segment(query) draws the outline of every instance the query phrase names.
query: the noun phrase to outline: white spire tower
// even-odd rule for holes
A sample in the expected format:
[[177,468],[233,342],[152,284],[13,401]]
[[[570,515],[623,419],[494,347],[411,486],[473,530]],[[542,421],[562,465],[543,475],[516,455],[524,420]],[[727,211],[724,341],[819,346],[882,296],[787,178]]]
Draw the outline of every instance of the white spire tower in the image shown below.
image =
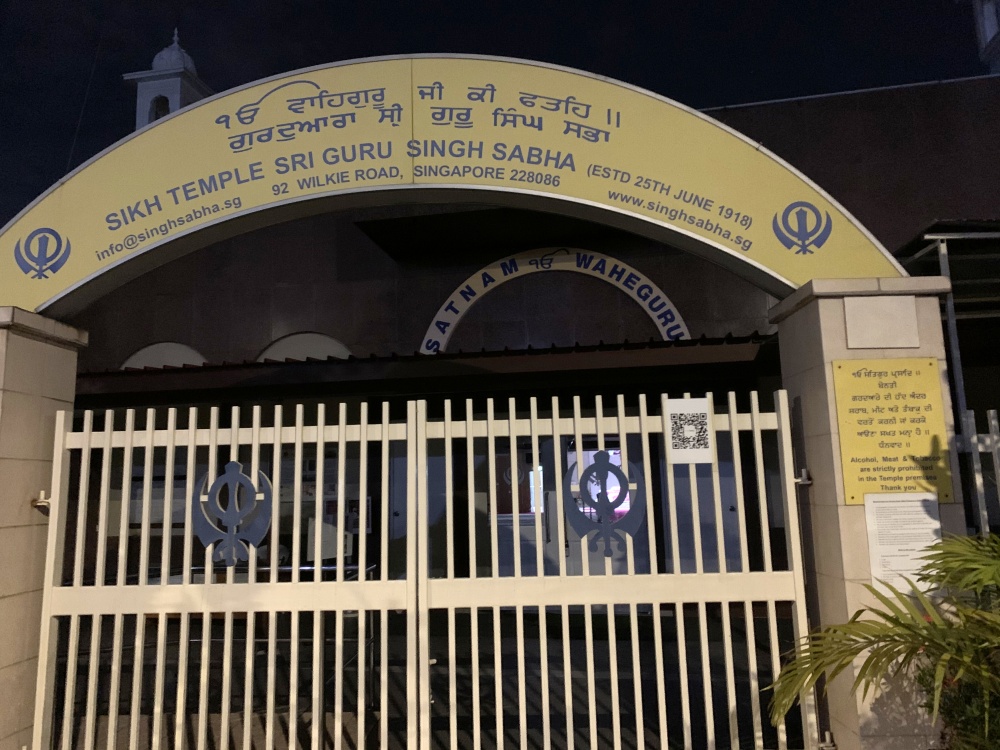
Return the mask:
[[136,82],[137,89],[136,112],[136,130],[214,93],[198,76],[193,60],[180,45],[178,31],[175,27],[172,44],[157,53],[153,60],[150,70],[124,74],[123,79]]

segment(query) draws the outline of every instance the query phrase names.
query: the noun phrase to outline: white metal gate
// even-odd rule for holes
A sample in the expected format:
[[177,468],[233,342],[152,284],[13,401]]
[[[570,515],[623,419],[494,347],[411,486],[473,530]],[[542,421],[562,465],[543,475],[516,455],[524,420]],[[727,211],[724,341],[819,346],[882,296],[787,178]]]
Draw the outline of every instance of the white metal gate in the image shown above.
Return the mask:
[[774,412],[761,413],[755,392],[742,413],[732,393],[718,414],[711,405],[697,438],[708,448],[708,463],[679,463],[673,400],[595,402],[408,402],[405,415],[342,405],[329,424],[322,404],[246,414],[166,410],[159,412],[83,414],[75,430],[61,414],[57,432],[33,747],[344,747],[650,747],[815,747],[816,727],[811,695],[787,726],[769,727],[764,691],[780,664],[779,657],[806,628],[801,556],[786,395],[777,393]]

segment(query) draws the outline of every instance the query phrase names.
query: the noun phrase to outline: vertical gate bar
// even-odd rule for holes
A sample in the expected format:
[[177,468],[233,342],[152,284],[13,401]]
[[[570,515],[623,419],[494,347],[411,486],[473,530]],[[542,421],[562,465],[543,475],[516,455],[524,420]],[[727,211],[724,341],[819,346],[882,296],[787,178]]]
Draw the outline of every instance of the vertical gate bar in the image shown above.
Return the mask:
[[179,630],[178,659],[177,666],[177,683],[175,705],[173,750],[184,750],[186,743],[187,710],[186,705],[187,698],[186,691],[188,672],[188,642],[190,634],[190,613],[184,613],[179,616],[180,625]]
[[380,474],[381,506],[380,517],[381,521],[380,544],[380,578],[383,582],[388,581],[389,493],[390,428],[389,415],[389,405],[386,401],[382,403],[381,434],[381,455]]
[[481,750],[481,739],[480,684],[480,678],[479,661],[480,657],[479,646],[479,609],[473,605],[470,609],[470,655],[472,666],[472,720],[473,724],[472,731],[473,746],[474,750]]
[[575,746],[575,736],[573,709],[574,702],[572,692],[572,668],[569,617],[569,606],[564,604],[560,610],[562,633],[563,682],[565,711],[565,721],[567,737],[567,750],[573,750]]
[[591,750],[598,750],[597,721],[595,674],[595,667],[593,659],[594,649],[593,624],[594,610],[590,605],[584,605],[587,682],[588,706],[588,716]]
[[[229,736],[232,710],[233,682],[233,612],[227,611],[223,620],[222,653],[222,703],[219,721],[219,740],[222,750],[229,750]],[[230,412],[229,425],[229,461],[239,461],[240,453],[240,407],[234,406]],[[236,581],[236,565],[226,565],[226,586],[233,586]],[[229,502],[236,502],[236,497],[230,497]],[[256,482],[258,478],[254,477],[252,481]]]
[[102,615],[96,612],[92,619],[90,646],[90,659],[88,677],[87,699],[85,711],[84,746],[85,750],[92,750],[95,742],[97,685],[98,681],[98,666],[100,662],[100,643]]
[[515,608],[515,617],[517,660],[517,671],[516,678],[518,689],[519,748],[527,748],[526,683],[527,677],[525,659],[524,614],[524,608],[518,604]]
[[97,534],[97,547],[95,561],[95,576],[94,585],[100,587],[106,584],[105,578],[108,528],[108,515],[110,499],[110,476],[113,450],[112,443],[114,432],[114,412],[110,409],[105,411],[100,484],[99,495]]
[[164,495],[161,531],[160,584],[164,586],[169,584],[170,580],[171,549],[173,529],[172,520],[173,510],[174,478],[176,465],[177,409],[172,407],[168,410],[167,427],[167,441],[164,474]]
[[621,749],[621,720],[620,716],[621,704],[617,652],[618,648],[616,623],[615,618],[615,604],[610,601],[607,606],[608,637],[611,689],[611,701],[610,708],[612,716],[613,740],[613,745],[616,750]]
[[[489,485],[488,490],[488,512],[490,523],[491,557],[490,577],[499,577],[499,569],[497,503],[496,447],[494,403],[492,398],[487,399],[487,449]],[[504,726],[502,680],[502,661],[500,623],[500,608],[494,605],[492,619],[494,659],[494,675],[495,693],[494,697],[495,713],[496,741],[498,750],[504,746]]]
[[674,605],[677,634],[678,660],[680,680],[684,750],[691,750],[692,745],[691,730],[690,695],[686,638],[686,630],[684,605],[681,601]]
[[[517,445],[517,423],[516,400],[511,396],[508,400],[508,419],[511,484],[512,538],[513,542],[514,578],[519,580],[522,576],[522,563],[521,554],[522,538],[520,520],[520,503],[519,490],[520,458]],[[516,651],[517,658],[515,678],[518,696],[519,746],[524,749],[527,745],[525,665],[523,607],[516,606],[515,613]]]
[[[234,630],[234,612],[226,611],[224,617],[223,656],[222,673],[222,701],[220,715],[220,744],[221,750],[228,750],[231,719],[233,646]],[[233,570],[230,566],[229,571]]]
[[117,745],[118,727],[118,716],[120,700],[120,687],[122,664],[123,626],[123,615],[119,613],[114,615],[112,639],[112,649],[111,680],[109,692],[108,727],[108,737],[107,746],[108,750],[115,750]]
[[[156,417],[155,409],[150,408],[146,410],[143,474],[139,564],[137,586],[149,586],[149,562],[151,550],[151,527],[152,482]],[[131,709],[130,743],[135,747],[138,737],[139,716],[141,712],[142,678],[144,667],[146,618],[154,613],[137,613],[136,643],[133,660],[133,701]],[[154,685],[157,671],[162,666],[158,664],[154,671]],[[143,622],[140,630],[139,620]]]
[[[279,555],[281,488],[281,480],[283,417],[283,410],[280,404],[274,407],[273,417],[271,478],[273,495],[271,528],[269,532],[268,546],[269,556],[269,581],[273,584],[279,582]],[[267,688],[265,714],[265,749],[271,750],[274,746],[277,639],[277,612],[273,608],[268,611],[267,676]]]
[[[120,505],[116,576],[116,585],[120,587],[125,586],[126,560],[128,541],[128,499],[130,491],[132,467],[135,411],[129,408],[126,413],[126,417]],[[115,617],[113,633],[111,681],[109,703],[109,748],[113,750],[117,741],[117,717],[120,698],[120,685],[122,665],[123,633],[123,616],[118,613]]]
[[[472,399],[466,399],[465,419],[466,423],[466,472],[468,515],[469,575],[472,580],[478,577],[478,567],[476,540],[475,472],[474,433],[475,419]],[[472,691],[473,750],[481,750],[481,715],[479,633],[478,623],[479,609],[473,606],[470,610],[470,619]]]
[[[245,638],[244,675],[243,735],[242,748],[251,748],[251,735],[253,716],[254,679],[256,647],[256,611],[248,610],[246,614]],[[251,459],[250,476],[257,487],[260,472],[261,410],[260,405],[254,405],[252,412],[251,443]],[[257,579],[258,556],[256,546],[248,545],[248,583],[255,583]],[[272,491],[272,503],[276,502]]]
[[[532,395],[530,403],[531,473],[534,479],[532,486],[534,493],[534,503],[533,512],[536,558],[536,576],[545,577],[545,558],[544,553],[546,542],[542,533],[542,514],[545,507],[544,484],[540,469],[541,465],[539,450],[539,432],[537,398]],[[537,609],[539,628],[539,654],[543,747],[551,747],[551,736],[547,620],[546,606],[540,602]],[[553,415],[553,424],[558,415]]]
[[281,405],[275,405],[273,416],[272,451],[272,490],[273,494],[272,513],[272,519],[268,542],[269,560],[269,580],[272,584],[279,582],[279,572],[280,508],[282,500],[281,493],[281,477],[283,434],[283,410]]
[[522,578],[521,552],[520,506],[519,487],[519,474],[520,464],[517,446],[516,424],[517,420],[515,399],[512,397],[508,399],[508,416],[511,487],[511,507],[513,531],[512,535],[513,541],[514,578]]
[[[342,584],[345,579],[345,552],[344,548],[346,533],[346,503],[347,406],[344,401],[338,405],[337,484],[336,555],[336,580]],[[341,750],[343,739],[343,696],[345,672],[343,654],[343,609],[338,608],[335,617],[335,634],[334,705],[334,742],[335,750]],[[322,567],[322,556],[317,546],[316,563]],[[322,639],[319,644],[314,645],[314,650],[322,650],[324,643]],[[322,696],[320,696],[320,714],[322,714]],[[314,681],[314,685],[319,681],[318,676]],[[320,512],[319,505],[316,512]]]
[[[640,664],[638,626],[638,611],[636,603],[631,602],[628,611],[630,632],[631,652],[630,672],[633,686],[633,698],[635,709],[636,749],[641,750],[645,747],[645,737],[641,682],[639,678]],[[628,449],[628,435],[624,395],[618,393],[616,403],[617,431],[621,448],[621,462],[626,475],[630,468]],[[626,536],[626,552],[627,574],[631,583],[635,584],[636,566],[634,542],[631,534]],[[630,498],[630,503],[634,501],[631,485],[627,488]]]
[[419,743],[421,750],[430,750],[431,740],[430,706],[431,706],[429,628],[429,611],[426,594],[429,575],[428,506],[428,472],[427,401],[421,400],[416,403],[416,502],[414,510],[407,518],[416,530],[415,552],[417,557],[416,615],[418,632],[418,654],[417,673],[419,680],[419,699],[415,706],[419,706],[420,717],[419,730]]
[[301,574],[301,539],[302,517],[302,488],[303,454],[304,408],[303,404],[297,404],[295,414],[293,476],[293,520],[291,562],[291,575],[292,583],[299,583]]
[[197,407],[190,407],[188,417],[188,429],[186,459],[185,510],[182,571],[182,586],[189,586],[192,582],[193,525],[191,516],[201,499],[195,496],[195,474],[197,466],[197,434],[198,412]]
[[715,735],[715,723],[711,671],[709,655],[707,604],[703,601],[698,601],[698,611],[699,637],[701,663],[701,667],[703,678],[703,695],[706,719],[707,742],[710,747],[714,747],[716,742]]
[[88,410],[84,413],[83,436],[83,446],[80,452],[80,464],[79,485],[77,499],[77,514],[72,583],[73,586],[80,586],[83,582],[84,549],[86,545],[86,526],[90,478],[91,444],[93,425],[93,411]]
[[[382,582],[388,581],[389,493],[389,402],[382,403],[381,431],[380,496],[380,558],[379,577]],[[388,747],[388,609],[382,609],[380,613],[380,690],[379,735],[380,747]]]
[[[694,544],[695,566],[695,574],[704,574],[704,556],[702,534],[700,496],[697,479],[696,464],[690,463],[688,467],[688,473],[690,489],[690,498],[692,518],[692,527]],[[690,398],[690,394],[685,392],[684,399]],[[710,424],[709,428],[710,432],[712,428]]]
[[133,670],[130,713],[129,733],[130,748],[137,748],[138,740],[139,718],[141,706],[142,687],[144,667],[146,613],[140,612],[136,614],[135,634],[133,650]]
[[563,447],[562,443],[560,406],[558,396],[553,396],[551,405],[552,413],[552,431],[555,493],[556,495],[554,512],[556,517],[556,521],[558,552],[558,574],[560,578],[566,578],[566,559],[567,541],[565,524],[564,497],[562,458]]
[[418,523],[417,506],[419,501],[418,480],[420,469],[418,465],[419,456],[417,430],[417,402],[407,401],[406,449],[407,453],[406,473],[406,522],[407,526],[406,567],[407,595],[406,619],[407,642],[407,671],[406,678],[407,700],[407,742],[410,747],[416,746],[421,740],[420,736],[423,722],[423,710],[422,681],[427,666],[421,668],[420,661],[427,655],[418,652],[418,598],[421,582],[418,567],[419,561],[424,552],[417,544]]
[[[301,577],[302,490],[304,424],[304,407],[301,403],[296,405],[294,435],[293,490],[293,529],[292,538],[291,571],[292,583],[300,583]],[[288,744],[289,748],[297,747],[299,670],[299,643],[301,612],[292,610],[290,614],[291,623],[290,638]]]
[[[614,619],[614,603],[608,603],[606,613],[608,629],[609,668],[611,684],[611,709],[613,746],[618,750],[621,746],[620,693],[619,695],[618,670],[617,637]],[[599,450],[605,450],[605,416],[603,410],[603,398],[599,393],[595,398],[595,423],[597,431],[597,442]],[[613,574],[611,557],[604,554],[604,574],[609,577]],[[619,451],[622,445],[621,435],[619,432]],[[605,540],[606,545],[610,544],[610,540]],[[620,428],[620,424],[616,421],[616,427]],[[625,455],[620,453],[620,460]]]
[[494,606],[492,622],[493,634],[494,678],[494,687],[495,693],[494,697],[496,738],[496,748],[500,750],[505,746],[502,677],[502,647],[500,621],[500,606]]
[[288,723],[288,748],[298,748],[298,696],[300,663],[299,658],[299,648],[301,612],[293,609],[290,613],[290,646],[289,669],[289,700]]
[[[595,665],[592,657],[594,652],[593,629],[592,619],[595,613],[590,605],[584,605],[585,642],[587,655],[586,660],[588,707],[588,721],[590,736],[590,746],[592,750],[597,750],[597,727]],[[581,423],[582,419],[580,396],[573,396],[573,419],[576,454],[576,471],[578,488],[583,475],[583,456],[584,446]],[[590,562],[586,534],[580,539],[581,559],[581,575],[586,578],[590,576]]]
[[[450,399],[444,399],[444,421],[445,487],[446,534],[445,538],[446,576],[449,581],[455,578],[454,551],[455,542],[454,531],[454,503],[452,437],[452,412]],[[456,615],[454,606],[448,606],[448,668],[449,698],[448,706],[449,728],[449,743],[452,750],[457,750],[457,686],[456,663]]]
[[[206,602],[202,612],[201,635],[201,648],[198,719],[198,750],[203,750],[207,746],[208,722],[208,692],[211,650],[211,630],[212,614]],[[206,493],[217,476],[218,450],[219,408],[215,406],[210,408],[207,473],[204,485],[198,489],[200,503],[202,493]],[[204,566],[203,585],[207,587],[214,584],[213,545],[207,545],[204,551]]]
[[[91,453],[91,442],[93,426],[93,412],[89,410],[84,413],[84,445],[81,451],[81,456],[75,554],[73,573],[73,586],[79,586],[83,584],[84,548],[86,541],[86,524],[88,515]],[[97,684],[97,670],[101,615],[96,613],[91,616],[91,630],[88,673],[88,689],[86,697],[84,728],[84,747],[93,747],[96,718],[95,696]],[[98,517],[102,516],[101,506],[103,497],[99,502]],[[108,463],[105,452],[102,463]],[[95,577],[94,586],[98,585]]]
[[[776,393],[775,401],[779,442],[779,469],[782,479],[782,491],[786,522],[786,541],[789,554],[789,566],[793,575],[795,590],[795,600],[793,604],[793,627],[796,644],[808,633],[808,624],[805,593],[804,568],[797,490],[794,478],[794,463],[790,422],[791,415],[787,391],[781,390]],[[818,742],[818,727],[816,714],[815,693],[809,690],[800,695],[802,722],[806,750],[814,750]],[[996,425],[996,413],[991,411],[991,433]]]
[[[657,704],[661,748],[668,748],[668,736],[664,674],[665,676],[661,626],[662,618],[660,604],[654,601],[652,605]],[[652,488],[650,438],[652,431],[648,416],[646,394],[639,394],[639,418],[642,443],[642,458],[645,485],[649,494]],[[659,576],[657,545],[657,534],[652,496],[647,496],[647,534],[649,549],[650,576]]]
[[[155,409],[147,408],[146,413],[144,442],[143,449],[143,469],[139,542],[139,558],[136,584],[141,587],[148,586],[149,582],[150,535],[152,495],[152,484],[156,414]],[[136,631],[133,652],[133,667],[132,700],[130,710],[130,746],[135,747],[138,741],[139,718],[141,713],[142,689],[144,667],[146,618],[154,613],[139,612],[136,616]],[[131,506],[130,493],[122,499]]]
[[[566,565],[566,557],[568,550],[564,509],[562,455],[563,450],[560,421],[561,417],[558,396],[552,396],[552,429],[555,495],[554,511],[556,516],[558,573],[560,579],[565,579],[567,574]],[[574,730],[572,684],[572,669],[569,630],[569,607],[565,604],[560,607],[562,634],[563,679],[566,733],[568,750],[574,750]]]
[[751,416],[759,513],[760,515],[765,572],[773,572],[773,565],[770,538],[769,512],[768,513],[762,441],[762,428],[760,420],[759,401],[758,393],[754,390],[751,394]]
[[380,612],[380,702],[379,731],[379,747],[384,748],[388,747],[388,627],[388,610],[383,608]]
[[276,636],[277,624],[277,612],[272,608],[268,613],[267,677],[267,686],[265,724],[265,740],[264,749],[271,750],[275,745],[274,741],[275,719],[276,666],[276,654],[277,640]]
[[679,543],[677,500],[670,434],[671,425],[669,421],[668,406],[669,398],[664,393],[661,397],[661,411],[662,435],[665,463],[665,470],[667,485],[667,503],[669,510],[670,536],[672,563],[672,573],[676,575],[681,574]]
[[158,615],[155,678],[153,710],[152,743],[153,750],[158,750],[161,744],[164,692],[164,685],[166,654],[166,627],[167,617],[166,613],[161,611]]
[[488,512],[490,524],[491,558],[491,565],[490,578],[499,576],[498,534],[497,519],[497,495],[496,486],[497,482],[496,467],[496,441],[494,411],[494,400],[490,397],[487,401],[487,438],[488,478],[489,482],[488,491]]
[[[469,572],[469,577],[475,579],[478,575],[478,563],[476,541],[475,473],[474,434],[475,421],[472,399],[466,399],[466,468],[468,515]],[[478,685],[474,685],[474,701],[478,702]]]
[[739,750],[739,734],[735,685],[736,676],[733,652],[732,633],[730,607],[731,601],[721,601],[721,611],[723,631],[723,643],[727,700],[727,707],[729,718],[730,750]]
[[[342,583],[345,579],[345,536],[347,532],[346,525],[346,481],[347,425],[346,402],[341,402],[338,407],[337,479],[336,528],[336,581]],[[316,559],[321,563],[321,555],[317,549]]]
[[453,476],[452,431],[452,405],[450,399],[444,399],[444,418],[443,422],[444,440],[445,475],[445,511],[446,533],[445,555],[446,559],[446,577],[450,580],[455,577],[454,553],[453,544],[454,537]]
[[752,601],[746,600],[743,602],[747,645],[751,702],[751,706],[754,734],[754,748],[763,748],[763,740],[759,685],[755,627]]
[[[190,407],[188,414],[188,432],[186,454],[186,476],[184,502],[183,551],[181,570],[182,588],[191,585],[192,525],[192,514],[194,505],[197,500],[194,495],[196,460],[197,407]],[[176,696],[176,710],[174,726],[174,750],[183,750],[186,743],[187,707],[187,685],[191,613],[180,614],[180,633],[178,649],[178,673]]]
[[155,420],[155,409],[150,408],[146,410],[145,444],[143,450],[143,474],[141,520],[140,531],[140,552],[137,585],[142,586],[148,585],[150,549],[150,518],[152,499],[152,483],[154,448]]
[[532,395],[530,402],[531,475],[535,476],[531,486],[534,494],[533,520],[534,524],[536,559],[536,575],[540,577],[545,576],[544,563],[544,555],[545,541],[542,534],[542,516],[545,506],[543,477],[538,469],[542,466],[539,451],[539,432],[537,398]]
[[75,707],[76,675],[79,658],[79,635],[81,614],[71,614],[70,619],[70,625],[66,661],[65,687],[63,709],[62,744],[63,750],[68,750],[72,747],[74,722],[73,717]]
[[452,750],[457,750],[457,686],[456,663],[457,659],[456,638],[456,607],[448,606],[448,653],[449,699],[448,707],[449,717],[449,744]]
[[714,395],[711,391],[706,394],[708,413],[708,426],[709,446],[711,454],[712,489],[715,520],[718,567],[718,573],[727,573],[728,569],[723,528],[722,499],[718,452],[718,440],[715,417]]
[[[359,506],[358,577],[359,581],[367,581],[367,542],[369,518],[368,499],[368,402],[360,403],[359,485]],[[359,610],[358,615],[358,678],[357,701],[358,710],[357,727],[357,747],[365,747],[367,716],[367,670],[369,666],[369,658],[367,646],[367,627],[370,610]]]
[[745,573],[750,572],[748,548],[748,534],[745,519],[746,512],[742,470],[742,461],[738,422],[740,416],[737,409],[736,396],[731,390],[728,394],[728,412],[733,461],[733,469],[735,485],[738,532],[741,560],[741,572]]
[[[343,695],[346,672],[343,654],[344,609],[337,607],[335,614],[335,633],[334,694],[334,749],[339,750],[343,747]],[[323,676],[322,657],[318,669],[314,671],[313,684],[320,683],[320,701],[317,708],[313,713],[314,741],[323,737],[325,725],[322,691]],[[325,636],[322,627],[322,612],[318,610],[314,612],[314,639],[319,639],[319,643],[314,644],[314,655],[317,650],[323,653]],[[315,748],[323,747],[321,741]],[[319,732],[314,730],[319,726]]]
[[134,428],[135,410],[130,408],[126,413],[126,422],[124,440],[124,448],[120,505],[116,577],[117,586],[124,586],[126,581],[128,537],[128,517],[133,455]]
[[[112,410],[106,410],[104,418],[104,424],[98,509],[94,586],[101,587],[105,585],[104,577],[106,548],[107,517],[110,487],[110,471],[112,460],[113,414]],[[92,627],[90,648],[91,658],[89,667],[84,746],[85,750],[92,750],[95,742],[97,689],[101,627],[102,617],[95,613]]]
[[[325,404],[320,402],[317,406],[315,455],[316,459],[313,538],[313,585],[318,586],[323,580],[323,522],[325,495]],[[325,637],[322,627],[322,617],[319,610],[313,610],[311,742],[311,750],[319,750],[325,727],[325,718],[323,714],[323,649]],[[338,469],[343,452],[344,434],[343,403],[338,432]],[[344,493],[339,491],[339,483],[343,481],[342,471],[338,475],[338,488],[337,503],[342,507],[345,503]],[[341,660],[338,652],[336,659],[335,675],[341,672]],[[343,527],[337,527],[338,549],[343,535]],[[336,635],[339,647],[342,638],[338,621]],[[335,738],[339,736],[335,729]]]
[[[767,603],[768,625],[772,680],[776,679],[781,667],[780,663],[779,644],[778,640],[776,607],[774,599],[769,599]],[[779,750],[787,750],[786,724],[783,717],[777,728],[778,744]]]

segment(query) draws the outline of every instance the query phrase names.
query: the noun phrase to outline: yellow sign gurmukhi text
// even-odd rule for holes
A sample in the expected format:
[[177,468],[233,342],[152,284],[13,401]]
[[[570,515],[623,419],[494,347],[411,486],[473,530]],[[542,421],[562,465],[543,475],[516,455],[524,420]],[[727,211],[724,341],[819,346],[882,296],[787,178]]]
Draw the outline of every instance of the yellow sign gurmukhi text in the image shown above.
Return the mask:
[[209,99],[128,137],[65,179],[0,232],[0,303],[38,310],[122,262],[212,225],[301,200],[356,192],[440,188],[541,196],[601,209],[638,221],[634,229],[711,249],[712,256],[783,290],[818,277],[899,276],[903,271],[848,214],[787,165],[718,123],[657,96],[599,78],[537,64],[490,59],[419,57],[366,61],[320,67],[261,82]]
[[841,360],[833,362],[833,369],[846,504],[864,504],[866,493],[894,493],[935,492],[940,502],[953,501],[939,368],[936,359],[914,359]]

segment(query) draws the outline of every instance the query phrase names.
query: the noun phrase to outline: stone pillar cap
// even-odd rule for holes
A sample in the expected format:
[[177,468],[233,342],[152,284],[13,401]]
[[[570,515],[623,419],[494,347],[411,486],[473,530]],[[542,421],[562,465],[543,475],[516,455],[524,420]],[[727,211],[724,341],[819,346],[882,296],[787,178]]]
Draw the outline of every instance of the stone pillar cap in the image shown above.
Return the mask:
[[821,298],[836,298],[874,296],[940,296],[951,292],[951,281],[946,276],[921,276],[915,277],[861,278],[835,279],[812,279],[769,310],[769,323],[777,324],[814,300]]
[[43,341],[67,348],[79,349],[88,346],[88,333],[48,317],[19,308],[8,306],[0,306],[0,330],[4,329],[12,331],[27,337]]

